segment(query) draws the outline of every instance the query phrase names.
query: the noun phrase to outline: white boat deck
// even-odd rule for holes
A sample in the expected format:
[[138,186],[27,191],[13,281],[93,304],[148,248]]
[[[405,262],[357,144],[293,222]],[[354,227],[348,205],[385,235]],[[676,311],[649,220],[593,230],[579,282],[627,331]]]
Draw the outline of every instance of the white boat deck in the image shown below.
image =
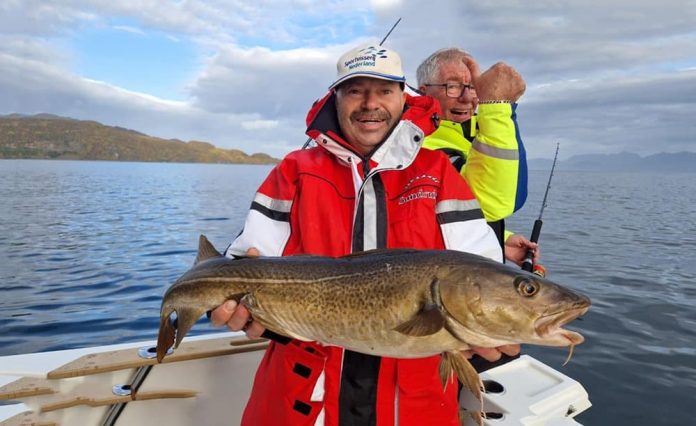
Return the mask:
[[[0,405],[0,426],[31,425],[110,425],[148,426],[155,422],[171,426],[201,424],[213,426],[238,424],[251,387],[253,376],[268,342],[247,340],[241,333],[222,333],[189,338],[160,365],[153,359],[142,359],[138,354],[139,348],[152,348],[155,342],[144,342],[0,357],[0,404],[3,400],[10,405]],[[527,355],[483,373],[481,377],[489,390],[484,396],[484,411],[496,414],[483,422],[489,426],[523,425],[528,426],[564,426],[579,425],[572,418],[591,406],[587,393],[579,383]],[[132,384],[136,388],[140,376],[146,375],[137,391],[122,396],[114,393],[114,386]],[[469,393],[462,393],[461,405],[476,410],[478,404]],[[114,415],[118,413],[117,420],[109,423]]]

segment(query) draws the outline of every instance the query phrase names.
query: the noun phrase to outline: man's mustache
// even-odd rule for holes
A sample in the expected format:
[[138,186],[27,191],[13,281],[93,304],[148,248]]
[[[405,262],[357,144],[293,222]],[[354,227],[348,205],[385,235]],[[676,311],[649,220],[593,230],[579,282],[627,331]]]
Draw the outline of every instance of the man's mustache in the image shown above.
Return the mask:
[[388,111],[380,110],[375,111],[359,111],[353,112],[350,116],[352,120],[362,121],[369,120],[382,121],[386,121],[391,120],[392,116]]

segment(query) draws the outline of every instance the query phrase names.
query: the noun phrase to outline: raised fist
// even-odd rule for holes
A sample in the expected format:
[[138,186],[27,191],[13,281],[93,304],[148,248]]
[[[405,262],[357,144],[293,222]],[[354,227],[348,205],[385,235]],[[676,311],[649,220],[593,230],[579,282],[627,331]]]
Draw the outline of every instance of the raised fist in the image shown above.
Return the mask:
[[516,102],[522,95],[526,89],[526,85],[520,74],[512,67],[499,61],[483,73],[477,76],[472,71],[473,82],[480,102],[498,100]]

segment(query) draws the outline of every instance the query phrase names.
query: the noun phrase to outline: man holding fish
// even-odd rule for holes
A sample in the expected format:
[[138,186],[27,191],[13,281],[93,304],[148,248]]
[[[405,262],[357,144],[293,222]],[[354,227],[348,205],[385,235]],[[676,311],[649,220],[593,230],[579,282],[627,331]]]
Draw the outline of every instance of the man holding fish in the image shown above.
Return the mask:
[[[501,251],[494,233],[488,225],[469,187],[442,153],[420,149],[424,138],[435,130],[440,108],[435,100],[427,96],[412,97],[404,93],[405,79],[398,54],[384,47],[365,45],[347,52],[337,61],[338,74],[327,95],[312,106],[307,118],[307,134],[318,143],[316,147],[291,153],[271,172],[256,194],[243,231],[225,252],[228,257],[253,255],[276,256],[307,254],[336,257],[372,249],[388,248],[449,249],[472,253],[501,261]],[[439,372],[440,355],[414,359],[386,358],[350,351],[339,347],[275,336],[260,365],[242,423],[246,425],[304,424],[347,425],[393,424],[408,425],[458,425],[457,386],[443,386]],[[212,312],[211,321],[217,325],[227,324],[233,330],[245,330],[250,337],[268,336],[260,322],[252,321],[246,308],[229,300]],[[519,345],[509,345],[494,349],[479,349],[478,353],[492,360],[500,356],[500,351],[513,355],[519,351]]]

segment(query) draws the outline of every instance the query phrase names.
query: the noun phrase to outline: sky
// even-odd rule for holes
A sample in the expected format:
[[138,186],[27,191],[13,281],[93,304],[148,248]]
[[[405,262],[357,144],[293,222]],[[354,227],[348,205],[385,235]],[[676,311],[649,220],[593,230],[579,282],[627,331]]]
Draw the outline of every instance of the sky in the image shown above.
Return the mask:
[[580,154],[631,152],[644,156],[660,152],[696,151],[696,0],[605,0],[601,2],[540,0],[448,1],[386,0],[291,0],[285,1],[193,0],[1,0],[0,5],[0,115],[48,113],[133,129],[150,135],[170,139],[207,141],[220,147],[240,149],[248,153],[264,152],[279,158],[303,145],[306,113],[314,100],[322,97],[333,80],[336,60],[342,53],[361,43],[379,43],[399,17],[403,19],[384,44],[400,53],[408,82],[415,86],[415,70],[421,61],[438,48],[456,46],[471,52],[484,70],[500,60],[518,69],[528,87],[517,108],[518,120],[529,158],[552,158],[556,142],[561,143],[560,159]]

